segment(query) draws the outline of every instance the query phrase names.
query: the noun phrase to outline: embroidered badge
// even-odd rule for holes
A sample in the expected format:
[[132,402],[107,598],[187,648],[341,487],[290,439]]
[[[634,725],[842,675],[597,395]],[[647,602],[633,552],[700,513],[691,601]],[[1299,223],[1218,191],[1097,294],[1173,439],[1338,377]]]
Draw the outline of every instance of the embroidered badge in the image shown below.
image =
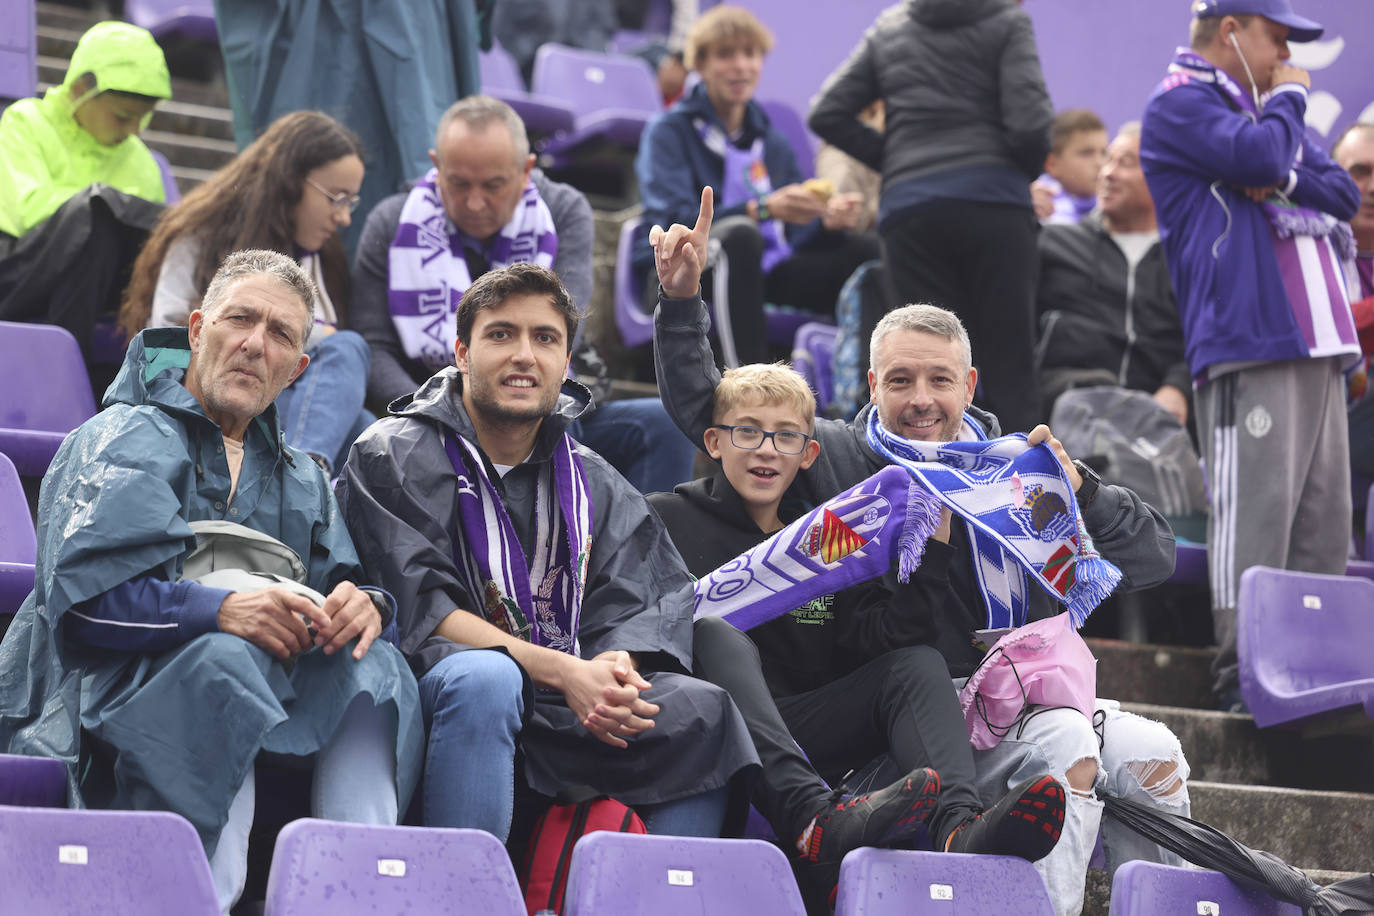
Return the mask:
[[1244,424],[1247,431],[1252,437],[1257,439],[1262,438],[1269,433],[1273,425],[1272,417],[1263,405],[1257,405],[1248,412],[1245,418]]
[[822,561],[827,564],[836,562],[866,544],[867,540],[843,522],[831,510],[825,510],[822,523],[818,527],[822,528],[820,551]]
[[1024,508],[1013,508],[1009,513],[1016,519],[1027,534],[1047,543],[1056,540],[1070,538],[1074,533],[1074,523],[1063,498],[1053,491],[1047,491],[1041,483],[1023,487]]

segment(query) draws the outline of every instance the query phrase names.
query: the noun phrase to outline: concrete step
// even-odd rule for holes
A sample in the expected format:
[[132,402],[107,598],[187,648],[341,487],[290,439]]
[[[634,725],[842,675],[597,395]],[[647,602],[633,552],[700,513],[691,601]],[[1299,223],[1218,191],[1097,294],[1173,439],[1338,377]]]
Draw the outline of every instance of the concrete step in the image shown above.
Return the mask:
[[58,3],[44,2],[35,2],[36,20],[40,27],[47,26],[75,31],[79,35],[96,22],[108,17],[96,13],[87,8],[76,7]]
[[1195,779],[1251,785],[1263,785],[1320,790],[1374,792],[1374,723],[1361,714],[1335,716],[1292,729],[1277,728],[1259,729],[1248,715],[1129,703],[1122,706],[1142,716],[1164,722],[1179,738]]
[[147,146],[162,152],[174,166],[212,171],[221,167],[236,155],[237,149],[232,141],[159,131],[149,129],[140,134]]
[[1215,650],[1134,643],[1115,639],[1089,638],[1087,642],[1097,659],[1098,695],[1119,700],[1169,706],[1205,709],[1213,709],[1210,667]]
[[1334,792],[1247,786],[1201,781],[1189,781],[1193,818],[1217,828],[1252,848],[1266,850],[1298,868],[1366,872],[1374,868],[1374,795],[1366,793]]

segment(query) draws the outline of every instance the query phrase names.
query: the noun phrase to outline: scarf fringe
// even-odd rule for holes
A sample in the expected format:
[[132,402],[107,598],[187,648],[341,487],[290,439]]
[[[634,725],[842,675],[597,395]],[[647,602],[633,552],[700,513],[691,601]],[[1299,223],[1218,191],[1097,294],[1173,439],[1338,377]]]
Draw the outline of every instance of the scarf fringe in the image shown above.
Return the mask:
[[1068,591],[1066,603],[1075,628],[1081,628],[1092,611],[1114,591],[1122,576],[1122,571],[1096,553],[1091,555],[1081,554],[1077,560],[1075,568],[1075,581]]
[[926,542],[937,530],[943,507],[943,503],[911,477],[908,482],[906,513],[906,521],[898,542],[899,578],[902,583],[908,582],[912,574],[922,561]]

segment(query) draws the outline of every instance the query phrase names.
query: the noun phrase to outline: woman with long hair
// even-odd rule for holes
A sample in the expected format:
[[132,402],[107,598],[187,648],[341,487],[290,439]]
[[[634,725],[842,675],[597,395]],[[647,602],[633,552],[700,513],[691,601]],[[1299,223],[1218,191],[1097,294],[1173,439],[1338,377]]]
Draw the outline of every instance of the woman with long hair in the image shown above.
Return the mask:
[[363,408],[369,364],[369,348],[357,333],[340,329],[346,320],[349,295],[348,257],[336,233],[350,224],[364,172],[361,143],[350,130],[322,112],[302,111],[282,116],[240,154],[162,215],[135,263],[120,311],[120,326],[130,338],[146,327],[185,324],[200,300],[217,267],[228,254],[246,248],[272,249],[297,259],[316,282],[315,322],[304,344],[311,361],[304,373],[280,395],[276,403],[287,442],[311,455],[330,474],[339,467],[354,438],[373,418]]

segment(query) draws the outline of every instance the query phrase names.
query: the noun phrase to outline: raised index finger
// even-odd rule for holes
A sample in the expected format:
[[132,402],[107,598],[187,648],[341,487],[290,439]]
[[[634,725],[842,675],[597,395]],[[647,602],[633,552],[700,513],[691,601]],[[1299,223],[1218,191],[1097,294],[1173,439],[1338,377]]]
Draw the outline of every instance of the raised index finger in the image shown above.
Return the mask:
[[701,237],[709,235],[713,217],[713,189],[708,185],[703,187],[699,212],[697,220],[692,233]]

